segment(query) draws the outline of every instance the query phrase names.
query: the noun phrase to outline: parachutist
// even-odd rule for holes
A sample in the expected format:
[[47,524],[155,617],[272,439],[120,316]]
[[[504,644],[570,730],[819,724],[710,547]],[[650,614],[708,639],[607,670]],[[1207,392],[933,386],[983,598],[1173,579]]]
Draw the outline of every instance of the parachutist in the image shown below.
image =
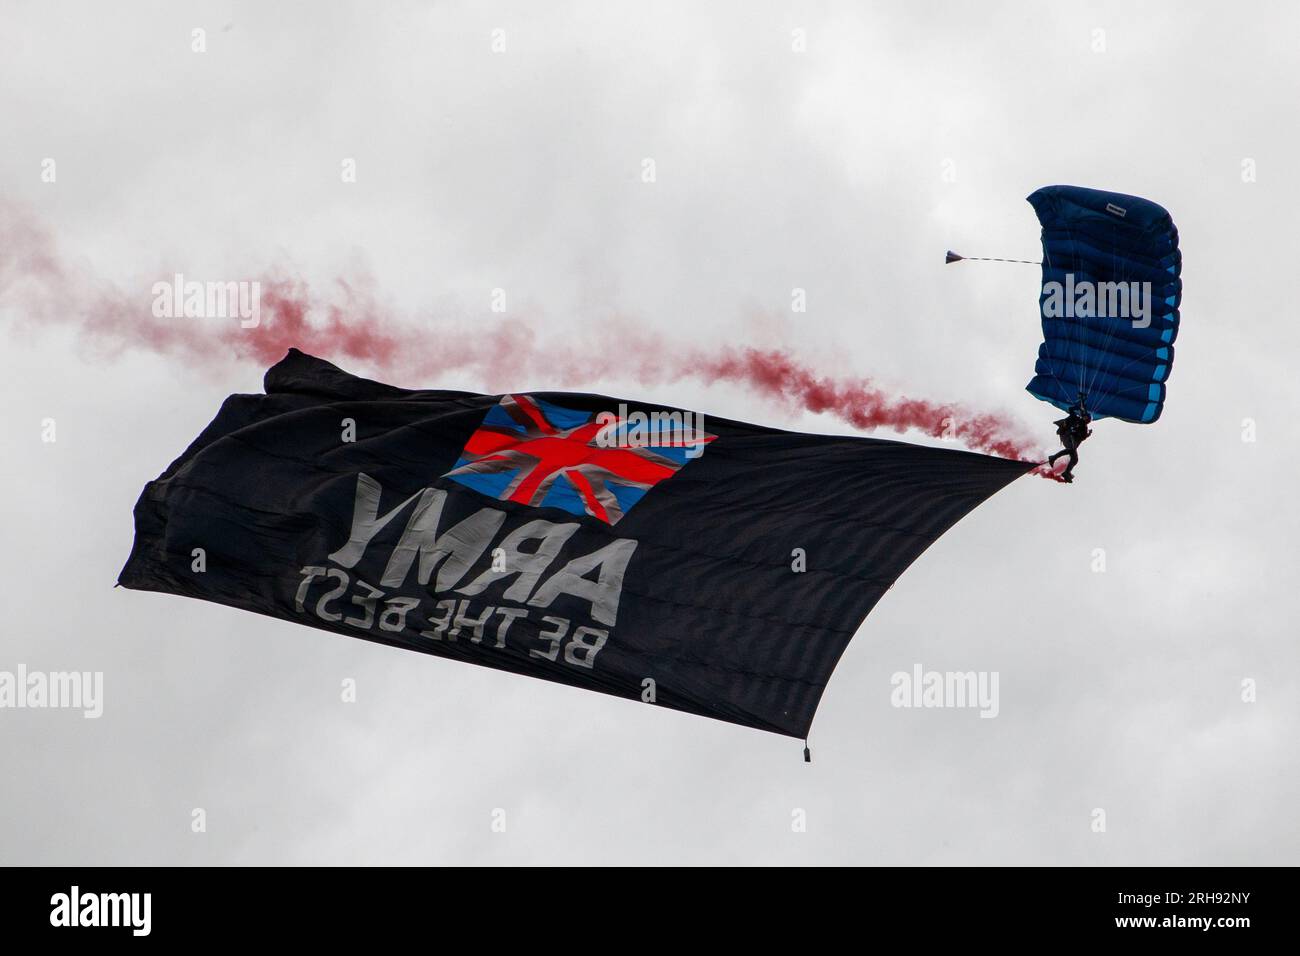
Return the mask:
[[1084,407],[1082,397],[1073,405],[1069,407],[1067,417],[1054,422],[1063,446],[1062,450],[1048,457],[1048,466],[1054,466],[1056,459],[1068,455],[1069,459],[1067,466],[1060,476],[1060,480],[1066,483],[1072,483],[1073,479],[1072,471],[1078,462],[1077,446],[1091,436],[1092,431],[1088,426],[1092,418]]

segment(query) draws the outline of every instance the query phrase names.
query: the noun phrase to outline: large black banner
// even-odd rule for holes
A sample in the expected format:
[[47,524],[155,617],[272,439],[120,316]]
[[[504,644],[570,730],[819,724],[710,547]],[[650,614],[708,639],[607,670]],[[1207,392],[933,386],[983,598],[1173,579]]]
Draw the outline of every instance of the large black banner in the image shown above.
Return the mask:
[[355,637],[551,680],[797,737],[805,737],[832,669],[865,616],[909,564],[967,512],[1034,466],[977,454],[874,439],[799,434],[590,394],[542,393],[491,396],[439,390],[404,390],[352,376],[324,361],[294,350],[265,374],[265,395],[232,395],[197,440],[143,492],[135,508],[135,544],[119,583],[208,600]]

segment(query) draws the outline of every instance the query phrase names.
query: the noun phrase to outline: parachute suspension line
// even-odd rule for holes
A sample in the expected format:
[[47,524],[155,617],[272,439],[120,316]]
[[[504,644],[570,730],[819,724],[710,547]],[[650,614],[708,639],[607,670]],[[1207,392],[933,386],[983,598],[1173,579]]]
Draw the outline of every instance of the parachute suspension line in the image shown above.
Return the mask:
[[[1114,334],[1114,329],[1109,323],[1105,323],[1106,327],[1102,333],[1102,349],[1104,357],[1091,371],[1088,375],[1086,390],[1091,394],[1093,387],[1099,376],[1108,370],[1111,356],[1110,348]],[[1124,265],[1119,262],[1119,258],[1116,252],[1115,226],[1111,223],[1111,269],[1113,274],[1118,264],[1123,271]],[[1100,308],[1100,303],[1094,299],[1094,310]],[[1121,271],[1121,280],[1126,278],[1125,272]]]
[[[1098,369],[1094,369],[1089,381],[1089,392],[1099,375],[1110,373],[1111,355],[1110,346],[1116,335],[1116,328],[1114,324],[1108,323],[1108,327],[1103,340],[1103,349],[1107,356]],[[1128,282],[1128,262],[1121,260],[1117,251],[1118,245],[1118,228],[1111,222],[1111,267],[1113,273],[1118,265],[1121,285]],[[1133,362],[1131,360],[1125,367]]]
[[[1062,388],[1063,392],[1068,392],[1068,389],[1051,367],[1051,361],[1053,358],[1049,350],[1048,360],[1049,358],[1049,371],[1053,378]],[[1044,257],[1046,265],[1050,268],[1052,268],[1051,256],[1047,249],[1046,244],[1044,244]],[[1047,462],[1042,463],[1047,465]]]
[[[1087,374],[1085,366],[1084,344],[1081,340],[1072,342],[1072,349],[1075,359],[1074,363],[1079,370],[1076,401],[1084,405],[1085,409],[1091,398],[1090,392],[1091,382],[1084,382]],[[1075,232],[1068,219],[1064,219],[1064,225],[1071,247],[1070,262],[1067,268],[1070,273],[1083,271],[1078,241]],[[1059,197],[1056,202],[1056,209],[1060,209],[1060,202]]]
[[963,256],[950,250],[946,252],[945,264],[949,264],[960,261],[985,261],[1015,263],[1038,265],[1043,264],[1039,261],[1014,259],[1004,258]]

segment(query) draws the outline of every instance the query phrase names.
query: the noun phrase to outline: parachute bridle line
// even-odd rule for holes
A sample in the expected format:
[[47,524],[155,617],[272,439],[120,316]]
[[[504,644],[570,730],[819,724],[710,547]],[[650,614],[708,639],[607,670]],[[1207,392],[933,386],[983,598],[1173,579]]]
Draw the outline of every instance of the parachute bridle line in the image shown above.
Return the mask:
[[962,261],[981,261],[1000,262],[1042,265],[1042,261],[1025,260],[1004,258],[988,257],[960,256],[956,256],[955,258],[948,260],[949,264],[953,262]]

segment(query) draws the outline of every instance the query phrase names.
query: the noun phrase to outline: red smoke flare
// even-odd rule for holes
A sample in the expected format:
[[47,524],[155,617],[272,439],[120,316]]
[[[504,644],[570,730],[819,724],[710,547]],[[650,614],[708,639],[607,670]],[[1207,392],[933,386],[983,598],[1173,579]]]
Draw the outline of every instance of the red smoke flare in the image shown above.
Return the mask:
[[[75,270],[58,256],[49,233],[33,220],[0,203],[0,312],[11,312],[31,326],[73,325],[82,340],[98,353],[111,355],[133,347],[177,357],[196,367],[235,357],[264,366],[277,362],[290,347],[333,360],[364,363],[400,380],[460,369],[477,373],[480,379],[509,389],[525,378],[577,385],[610,375],[631,375],[644,384],[691,379],[734,382],[790,408],[831,415],[860,429],[918,430],[932,437],[953,439],[971,449],[1011,459],[1041,461],[1044,456],[1022,427],[1005,416],[974,412],[959,405],[891,395],[867,380],[825,377],[780,349],[730,348],[682,355],[628,327],[614,329],[609,347],[577,350],[539,344],[528,325],[494,316],[491,330],[448,327],[416,328],[391,321],[368,291],[341,280],[327,300],[314,295],[303,281],[278,276],[261,279],[260,324],[243,329],[237,320],[158,318],[152,313],[153,294],[143,287],[134,296]],[[1056,478],[1044,464],[1034,471],[1042,477]]]

